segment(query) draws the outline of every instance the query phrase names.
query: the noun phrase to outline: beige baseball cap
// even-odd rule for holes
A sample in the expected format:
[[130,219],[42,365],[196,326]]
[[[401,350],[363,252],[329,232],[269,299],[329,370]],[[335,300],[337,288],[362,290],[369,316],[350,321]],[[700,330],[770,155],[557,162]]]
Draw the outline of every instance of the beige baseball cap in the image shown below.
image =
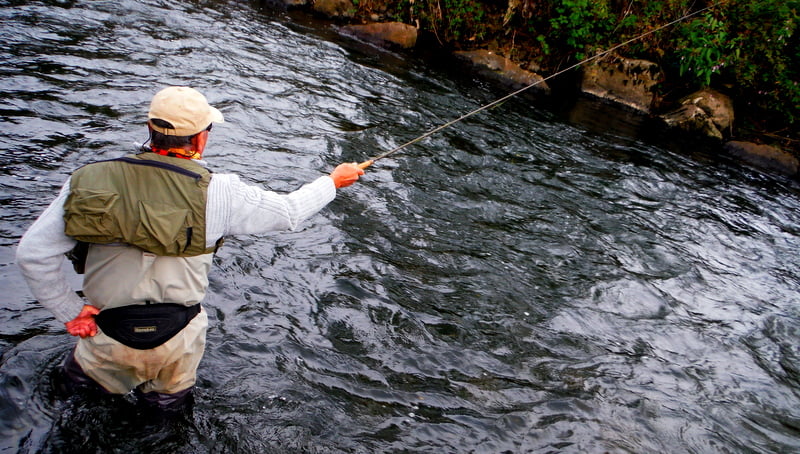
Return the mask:
[[193,88],[180,86],[171,86],[161,90],[152,99],[148,116],[148,120],[159,119],[171,124],[173,128],[163,127],[164,123],[158,122],[162,127],[149,120],[150,126],[156,131],[165,135],[178,136],[191,136],[204,130],[212,123],[224,123],[223,114],[217,109],[209,105],[205,96]]

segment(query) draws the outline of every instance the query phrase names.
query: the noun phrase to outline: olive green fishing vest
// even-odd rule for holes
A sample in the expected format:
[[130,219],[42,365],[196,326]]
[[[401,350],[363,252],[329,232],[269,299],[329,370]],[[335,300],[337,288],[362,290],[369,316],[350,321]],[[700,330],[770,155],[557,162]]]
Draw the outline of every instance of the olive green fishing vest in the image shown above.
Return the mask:
[[210,172],[198,163],[189,160],[164,156],[153,153],[143,153],[86,165],[74,172],[71,178],[70,193],[64,205],[65,233],[76,240],[96,244],[121,243],[131,245],[160,256],[190,257],[214,252],[215,248],[206,248],[205,217],[207,191],[211,176]]

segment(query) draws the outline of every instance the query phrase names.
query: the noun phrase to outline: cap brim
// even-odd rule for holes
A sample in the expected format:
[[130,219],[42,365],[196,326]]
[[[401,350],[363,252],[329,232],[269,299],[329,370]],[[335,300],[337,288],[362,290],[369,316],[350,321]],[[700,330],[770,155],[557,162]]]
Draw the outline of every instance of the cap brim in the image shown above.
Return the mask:
[[209,106],[210,110],[210,117],[211,123],[224,123],[225,121],[222,113],[216,108],[212,106]]

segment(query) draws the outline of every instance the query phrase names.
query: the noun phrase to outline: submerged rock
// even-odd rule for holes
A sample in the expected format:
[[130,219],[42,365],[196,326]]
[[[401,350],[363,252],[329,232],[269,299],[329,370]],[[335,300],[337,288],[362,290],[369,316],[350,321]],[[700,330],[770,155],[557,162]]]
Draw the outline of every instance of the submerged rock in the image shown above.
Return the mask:
[[550,95],[550,88],[546,83],[541,75],[522,69],[519,65],[504,57],[487,50],[475,50],[473,51],[456,51],[455,54],[458,58],[469,62],[477,69],[479,74],[486,75],[512,86],[519,88],[530,85],[537,84],[530,90],[535,90],[536,93]]
[[389,47],[396,46],[405,49],[411,49],[416,45],[417,37],[417,30],[414,26],[398,22],[389,22],[387,23],[374,23],[363,25],[349,25],[342,27],[342,32],[349,35],[384,46]]
[[[285,8],[300,8],[308,6],[312,2],[309,0],[280,0],[276,3],[282,4]],[[274,1],[270,3],[275,3]]]
[[610,55],[598,60],[584,68],[581,85],[582,92],[610,102],[620,104],[644,113],[650,113],[656,101],[655,86],[664,79],[664,75],[659,66],[655,63],[646,60],[628,59],[614,55]]
[[355,16],[356,8],[351,0],[313,0],[312,10],[316,13],[331,19],[350,19]]
[[725,150],[740,159],[754,166],[764,170],[778,172],[785,175],[792,176],[798,176],[798,170],[800,170],[800,161],[796,157],[785,151],[779,148],[771,146],[739,141],[731,141],[725,144]]
[[732,127],[734,119],[733,103],[729,97],[710,89],[703,89],[684,98],[679,101],[680,107],[659,117],[670,127],[676,127],[682,130],[721,140],[725,137]]

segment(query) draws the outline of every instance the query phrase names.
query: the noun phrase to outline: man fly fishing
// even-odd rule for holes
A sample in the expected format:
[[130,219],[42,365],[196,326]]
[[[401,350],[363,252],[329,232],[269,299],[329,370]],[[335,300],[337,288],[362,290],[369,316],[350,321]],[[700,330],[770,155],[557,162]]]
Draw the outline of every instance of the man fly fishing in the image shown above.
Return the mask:
[[[34,296],[63,323],[70,334],[79,337],[75,350],[66,358],[63,371],[71,384],[96,386],[105,393],[125,394],[132,390],[145,402],[162,409],[179,408],[191,393],[205,345],[208,317],[201,304],[206,292],[213,255],[225,236],[240,234],[263,234],[271,231],[291,230],[335,199],[336,189],[353,184],[364,172],[357,164],[340,164],[330,173],[288,194],[279,194],[243,183],[236,175],[211,173],[201,160],[213,123],[224,123],[223,115],[199,92],[189,87],[168,87],[158,92],[151,101],[147,122],[151,144],[134,155],[88,164],[73,173],[55,199],[21,238],[16,259]],[[70,252],[77,269],[84,274],[83,299],[70,288],[61,266],[65,254]]]

